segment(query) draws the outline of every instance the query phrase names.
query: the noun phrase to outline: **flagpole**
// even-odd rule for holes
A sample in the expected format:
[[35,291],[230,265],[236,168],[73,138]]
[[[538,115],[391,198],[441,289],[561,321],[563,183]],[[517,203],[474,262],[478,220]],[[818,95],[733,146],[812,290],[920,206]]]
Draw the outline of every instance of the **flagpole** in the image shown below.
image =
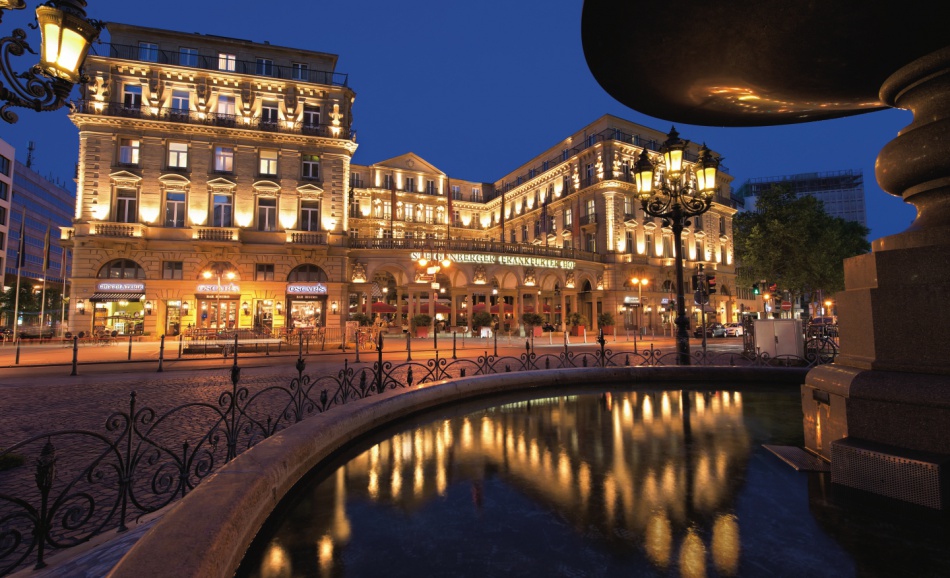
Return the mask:
[[18,336],[18,325],[19,303],[22,265],[24,261],[25,241],[25,208],[21,214],[21,222],[17,261],[17,277],[15,293],[15,301],[13,323],[13,339],[15,343]]
[[45,324],[45,298],[47,271],[49,263],[50,233],[50,225],[48,222],[45,239],[44,248],[44,255],[42,271],[41,309],[40,316],[39,338],[42,340]]

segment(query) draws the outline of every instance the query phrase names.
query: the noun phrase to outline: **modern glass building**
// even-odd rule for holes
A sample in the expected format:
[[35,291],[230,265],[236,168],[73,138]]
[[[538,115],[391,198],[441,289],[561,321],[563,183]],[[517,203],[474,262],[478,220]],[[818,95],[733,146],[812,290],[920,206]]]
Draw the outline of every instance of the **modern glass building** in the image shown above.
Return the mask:
[[754,211],[756,198],[759,192],[777,185],[787,186],[798,195],[812,195],[823,202],[825,210],[828,214],[867,226],[864,188],[862,171],[848,170],[819,173],[805,173],[775,177],[749,179],[737,190],[737,195],[744,198],[745,209]]

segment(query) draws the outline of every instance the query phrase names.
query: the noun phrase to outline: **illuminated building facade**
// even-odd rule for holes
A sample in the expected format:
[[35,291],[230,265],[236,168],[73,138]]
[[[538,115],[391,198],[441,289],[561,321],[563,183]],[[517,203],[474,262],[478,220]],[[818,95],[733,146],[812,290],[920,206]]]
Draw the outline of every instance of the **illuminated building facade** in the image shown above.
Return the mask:
[[[87,59],[86,70],[93,79],[72,119],[80,131],[79,186],[74,227],[64,230],[63,242],[74,250],[74,296],[89,302],[94,319],[77,320],[77,309],[70,311],[71,326],[114,326],[128,318],[144,333],[173,335],[186,327],[268,329],[324,327],[338,331],[351,313],[384,313],[396,323],[425,312],[451,326],[471,325],[471,312],[486,308],[515,330],[523,312],[538,311],[551,323],[562,324],[568,312],[580,312],[587,320],[587,332],[597,331],[597,314],[611,312],[620,331],[641,322],[655,332],[669,331],[667,312],[673,293],[673,251],[683,250],[689,271],[701,263],[717,277],[719,292],[710,303],[710,315],[729,322],[758,304],[740,299],[735,288],[731,221],[736,211],[728,173],[720,172],[721,188],[711,211],[687,228],[682,249],[672,246],[672,231],[658,219],[645,218],[636,199],[631,167],[643,148],[657,151],[666,134],[610,116],[602,117],[494,183],[457,180],[412,153],[370,165],[350,164],[356,148],[351,109],[355,94],[335,67],[337,56],[226,38],[110,24],[111,42]],[[650,279],[644,288],[630,285],[632,277]],[[688,160],[695,161],[698,147],[691,144]]]

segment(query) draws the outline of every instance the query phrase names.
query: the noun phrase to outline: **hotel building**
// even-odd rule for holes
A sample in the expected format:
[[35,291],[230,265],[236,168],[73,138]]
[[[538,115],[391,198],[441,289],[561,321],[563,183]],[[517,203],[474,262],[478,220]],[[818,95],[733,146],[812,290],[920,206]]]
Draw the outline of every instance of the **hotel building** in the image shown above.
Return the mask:
[[[666,134],[610,116],[602,117],[494,182],[456,180],[412,152],[370,165],[351,164],[357,146],[352,126],[353,91],[335,67],[337,56],[222,37],[110,24],[111,41],[86,59],[86,73],[92,78],[71,118],[79,129],[80,151],[75,223],[62,232],[62,242],[73,251],[73,297],[70,326],[173,335],[188,327],[272,330],[319,327],[338,332],[352,313],[381,313],[397,322],[423,312],[459,328],[471,323],[471,312],[486,308],[515,330],[522,313],[535,310],[557,325],[572,311],[586,316],[588,331],[596,331],[599,313],[613,313],[618,331],[640,325],[658,334],[670,330],[669,301],[674,294],[673,251],[683,251],[688,279],[701,262],[720,288],[708,307],[709,315],[726,323],[759,306],[749,292],[736,291],[731,222],[736,210],[729,173],[720,172],[720,190],[710,211],[687,226],[682,247],[672,247],[672,232],[661,220],[645,216],[635,198],[632,168],[642,149],[657,151]],[[692,144],[686,160],[695,161],[698,146]],[[632,286],[631,278],[648,279],[646,286]]]

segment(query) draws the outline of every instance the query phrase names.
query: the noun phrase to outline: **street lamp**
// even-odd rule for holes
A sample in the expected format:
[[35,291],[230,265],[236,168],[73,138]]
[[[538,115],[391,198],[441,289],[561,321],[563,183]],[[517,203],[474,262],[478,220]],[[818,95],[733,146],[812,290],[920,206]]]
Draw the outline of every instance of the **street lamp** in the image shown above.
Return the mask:
[[636,285],[638,289],[637,316],[637,332],[635,335],[635,343],[641,330],[642,322],[642,310],[643,306],[642,299],[642,287],[648,285],[649,281],[645,278],[637,278],[635,277],[630,280],[631,285]]
[[655,166],[644,148],[636,164],[635,175],[638,197],[645,215],[663,218],[663,225],[673,228],[677,295],[676,304],[677,311],[676,324],[677,361],[679,365],[690,365],[688,322],[685,306],[682,243],[682,230],[689,222],[689,218],[699,216],[710,209],[716,189],[716,178],[720,159],[713,157],[705,144],[700,148],[697,162],[692,169],[683,167],[684,157],[689,141],[681,140],[673,127],[660,149],[665,169],[660,175],[655,170]]
[[[56,110],[66,105],[74,84],[88,82],[82,71],[82,66],[91,43],[99,36],[103,23],[85,17],[86,0],[50,0],[36,9],[36,18],[41,35],[40,62],[30,68],[28,72],[17,73],[9,69],[9,55],[21,56],[25,52],[36,53],[26,40],[26,33],[21,29],[14,29],[12,36],[0,38],[0,53],[4,54],[0,62],[0,70],[9,87],[0,82],[0,101],[5,102],[0,108],[0,118],[11,124],[17,122],[19,116],[8,107],[21,107],[33,109],[38,112]],[[26,5],[23,0],[0,0],[0,20],[4,10],[24,9]]]
[[84,315],[85,313],[85,300],[83,299],[78,299],[77,302],[76,307],[77,311],[80,315]]

